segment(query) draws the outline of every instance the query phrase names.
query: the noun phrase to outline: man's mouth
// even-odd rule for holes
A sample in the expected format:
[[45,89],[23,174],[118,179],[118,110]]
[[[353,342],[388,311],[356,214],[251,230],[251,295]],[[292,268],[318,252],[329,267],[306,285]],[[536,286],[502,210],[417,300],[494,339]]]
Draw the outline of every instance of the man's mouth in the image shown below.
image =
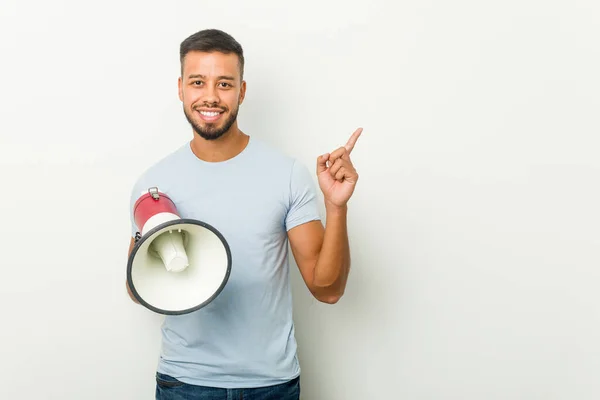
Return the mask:
[[200,115],[201,119],[207,122],[213,122],[219,119],[223,113],[223,111],[219,110],[209,110],[211,111],[205,110],[197,110]]

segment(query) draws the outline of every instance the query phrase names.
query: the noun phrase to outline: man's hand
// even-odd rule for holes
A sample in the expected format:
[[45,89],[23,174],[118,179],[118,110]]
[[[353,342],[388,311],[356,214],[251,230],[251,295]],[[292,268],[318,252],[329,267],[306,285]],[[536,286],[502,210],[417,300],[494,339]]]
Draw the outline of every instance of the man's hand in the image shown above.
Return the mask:
[[317,175],[320,188],[324,195],[325,202],[327,207],[344,208],[354,191],[358,179],[358,175],[350,159],[350,154],[363,129],[359,127],[352,135],[345,146],[339,148],[331,153],[327,153],[318,157],[317,162]]

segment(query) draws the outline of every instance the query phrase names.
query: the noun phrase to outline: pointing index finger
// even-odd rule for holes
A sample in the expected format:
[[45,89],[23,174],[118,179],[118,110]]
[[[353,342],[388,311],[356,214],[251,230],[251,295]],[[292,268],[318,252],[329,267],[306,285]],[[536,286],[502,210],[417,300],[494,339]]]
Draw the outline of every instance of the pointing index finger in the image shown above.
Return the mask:
[[350,153],[353,149],[357,141],[363,130],[363,128],[358,128],[352,135],[349,139],[345,147],[348,153]]

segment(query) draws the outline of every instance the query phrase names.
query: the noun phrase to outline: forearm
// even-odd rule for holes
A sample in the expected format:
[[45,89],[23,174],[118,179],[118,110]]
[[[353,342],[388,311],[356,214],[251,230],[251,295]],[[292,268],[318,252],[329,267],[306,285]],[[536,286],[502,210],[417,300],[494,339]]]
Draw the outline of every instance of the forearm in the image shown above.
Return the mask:
[[126,280],[126,286],[128,294],[132,301],[133,301],[138,304],[140,304],[140,303],[134,296],[132,292],[128,282]]
[[339,208],[331,206],[326,208],[326,223],[323,242],[314,270],[314,278],[313,285],[318,288],[320,292],[328,295],[339,296],[344,292],[346,281],[350,266],[350,255],[347,230],[347,207]]

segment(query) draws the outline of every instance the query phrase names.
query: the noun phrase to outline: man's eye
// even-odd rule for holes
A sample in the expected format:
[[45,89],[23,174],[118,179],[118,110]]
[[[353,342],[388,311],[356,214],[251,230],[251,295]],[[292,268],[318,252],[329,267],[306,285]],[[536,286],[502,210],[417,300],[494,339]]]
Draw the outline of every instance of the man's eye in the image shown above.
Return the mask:
[[220,84],[224,87],[227,87],[232,86],[230,84],[223,82]]
[[201,81],[194,81],[193,84],[195,85],[199,85],[203,82]]

